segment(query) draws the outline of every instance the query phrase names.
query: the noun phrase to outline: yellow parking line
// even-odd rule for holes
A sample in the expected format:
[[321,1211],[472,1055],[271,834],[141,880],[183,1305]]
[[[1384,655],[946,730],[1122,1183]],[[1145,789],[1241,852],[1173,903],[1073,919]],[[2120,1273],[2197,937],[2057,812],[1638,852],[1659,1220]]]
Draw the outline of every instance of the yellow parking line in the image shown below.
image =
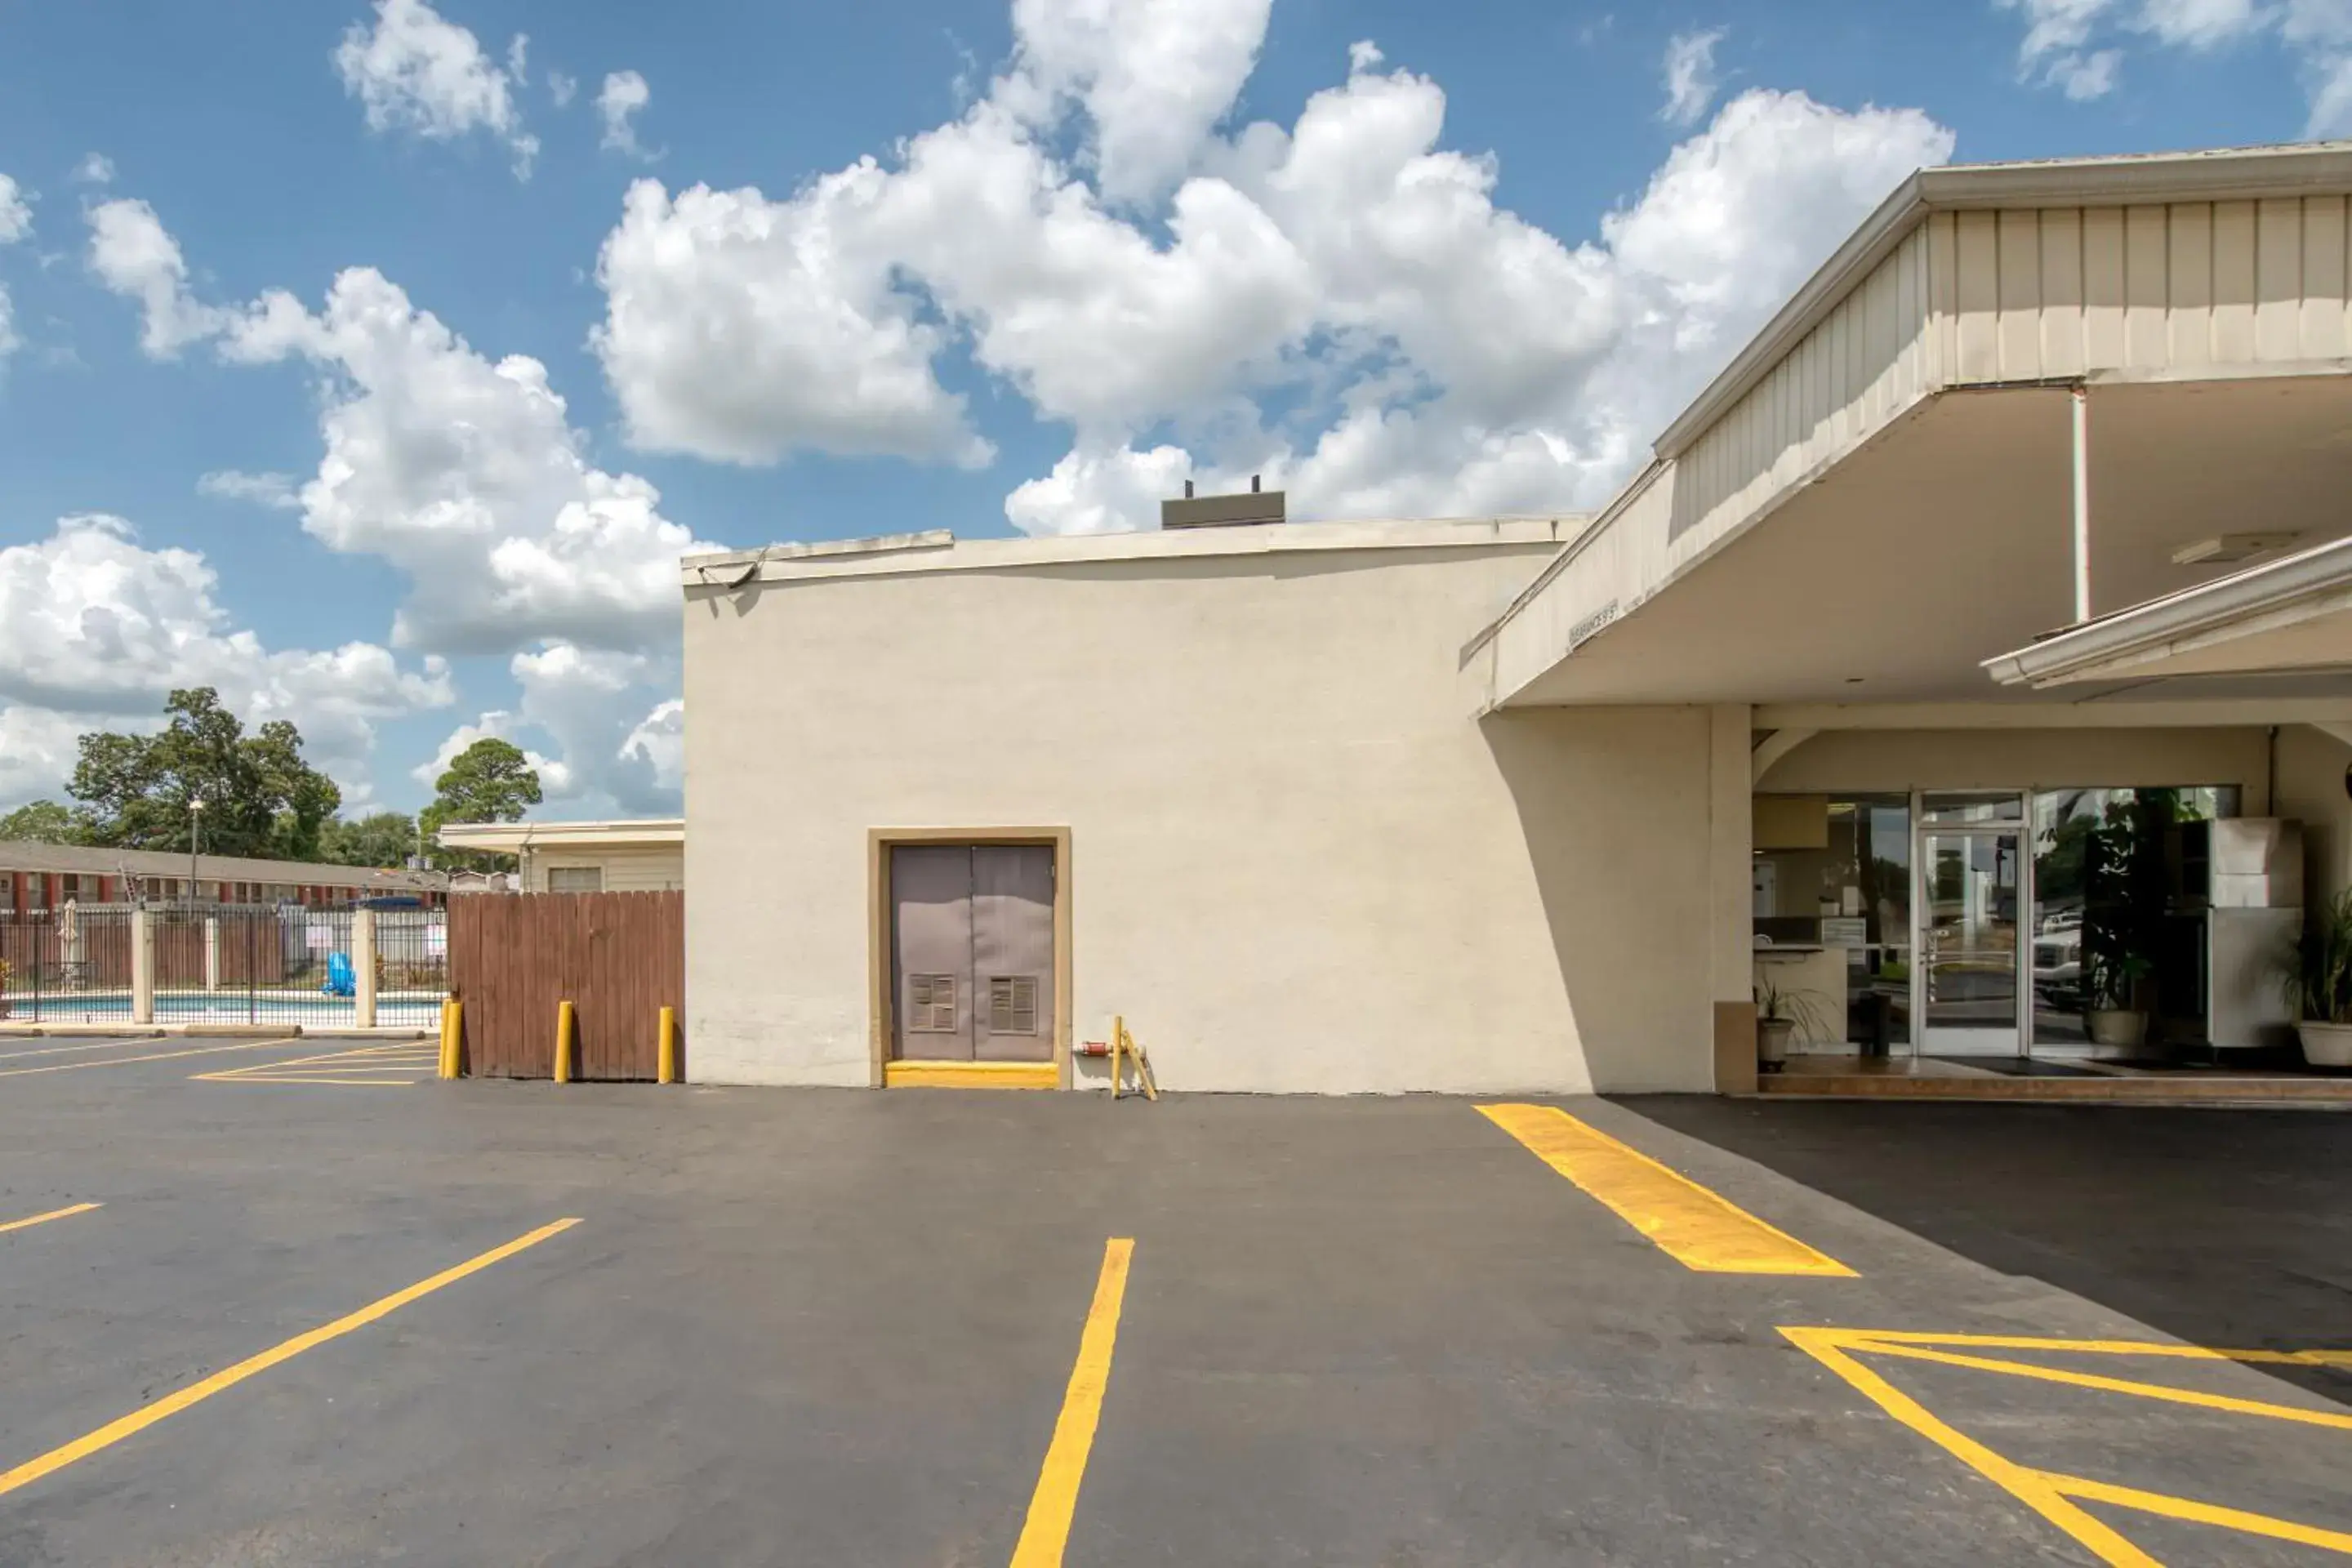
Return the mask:
[[2066,1498],[2043,1473],[2012,1462],[1937,1418],[1926,1408],[1847,1353],[1847,1347],[1863,1348],[1853,1336],[1830,1329],[1783,1326],[1780,1332],[1902,1423],[2011,1493],[2092,1552],[2109,1568],[2162,1568],[2160,1563],[2110,1527]]
[[0,1224],[0,1234],[24,1229],[96,1210],[103,1206],[100,1202],[85,1202],[13,1221]]
[[581,1222],[566,1216],[543,1226],[218,1372],[0,1475],[1,1497],[116,1444],[228,1388],[310,1350],[374,1322],[400,1308],[535,1246]]
[[2055,1490],[2064,1495],[2178,1520],[2222,1528],[2352,1554],[2352,1534],[2258,1513],[2055,1472],[2041,1472]]
[[2338,1427],[2352,1426],[2352,1418],[2260,1401],[1936,1350],[1942,1343],[2057,1352],[2279,1364],[2345,1364],[2345,1352],[2333,1351],[2238,1351],[2168,1343],[1976,1335],[1938,1335],[1910,1331],[1783,1326],[1781,1333],[1900,1421],[2017,1496],[2111,1566],[2148,1568],[2156,1560],[2075,1504],[2088,1501],[2352,1554],[2352,1533],[2262,1513],[2027,1466],[2007,1459],[1939,1419],[1858,1358],[1881,1355],[1923,1361],[2240,1414]]
[[1134,1243],[1130,1237],[1108,1240],[1097,1289],[1083,1329],[1078,1354],[1066,1391],[1066,1397],[1012,1562],[1013,1568],[1057,1568],[1062,1563],[1080,1486],[1100,1418]]
[[119,1067],[152,1061],[174,1059],[210,1054],[286,1047],[289,1042],[285,1039],[268,1039],[216,1046],[149,1053],[125,1058],[114,1058],[102,1060],[47,1064],[34,1067],[0,1069],[0,1078]]
[[223,1073],[193,1075],[191,1081],[223,1082],[251,1086],[266,1086],[293,1084],[353,1087],[413,1087],[423,1079],[375,1079],[291,1076],[247,1076]]
[[[329,1069],[330,1064],[348,1063],[350,1071],[390,1069],[402,1064],[399,1059],[383,1054],[391,1049],[414,1049],[404,1045],[398,1047],[369,1047],[309,1055],[198,1074],[194,1078],[213,1081],[226,1081],[249,1079],[263,1081],[290,1081],[276,1077],[291,1069],[309,1068]],[[413,1058],[420,1065],[433,1065],[436,1058],[429,1047]]]
[[1732,1204],[1717,1194],[1555,1107],[1523,1104],[1480,1105],[1479,1110],[1580,1189],[1608,1207],[1659,1247],[1695,1271],[1853,1278],[1854,1270]]
[[2259,1364],[2325,1366],[2346,1364],[2352,1352],[2320,1349],[2293,1351],[2220,1348],[2179,1342],[2067,1339],[2039,1336],[1980,1335],[1872,1329],[1838,1331],[1847,1341],[1868,1341],[1871,1346],[1906,1344],[2054,1352],[2110,1355],[2228,1361]]
[[1901,1343],[1866,1335],[1854,1337],[1855,1347],[1869,1352],[1943,1364],[2189,1405],[2352,1431],[2352,1415],[2337,1414],[2039,1365],[1937,1350],[1925,1345]]

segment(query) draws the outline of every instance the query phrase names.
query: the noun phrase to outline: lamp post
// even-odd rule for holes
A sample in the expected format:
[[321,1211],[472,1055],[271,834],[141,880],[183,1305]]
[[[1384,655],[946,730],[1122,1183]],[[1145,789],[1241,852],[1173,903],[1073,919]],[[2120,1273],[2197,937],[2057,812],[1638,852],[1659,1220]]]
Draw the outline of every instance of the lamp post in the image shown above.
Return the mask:
[[201,825],[201,814],[205,804],[200,795],[190,799],[191,834],[190,868],[187,892],[187,907],[193,911],[195,904]]

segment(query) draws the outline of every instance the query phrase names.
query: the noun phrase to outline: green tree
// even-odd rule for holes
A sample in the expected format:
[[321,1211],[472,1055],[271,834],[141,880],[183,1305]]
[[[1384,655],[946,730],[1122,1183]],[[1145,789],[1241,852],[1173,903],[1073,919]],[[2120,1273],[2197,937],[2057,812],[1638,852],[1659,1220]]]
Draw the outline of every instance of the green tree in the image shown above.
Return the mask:
[[70,809],[54,801],[39,800],[28,804],[0,816],[0,841],[69,844],[78,840]]
[[323,826],[320,841],[321,854],[332,863],[361,867],[395,868],[405,866],[408,857],[418,852],[416,819],[394,810],[370,814],[354,821],[335,819]]
[[201,847],[208,853],[295,859],[316,858],[321,831],[341,802],[339,786],[302,760],[299,732],[289,722],[273,720],[250,737],[211,687],[172,691],[166,704],[168,725],[152,737],[103,731],[79,737],[79,759],[68,791],[80,805],[75,825],[83,841],[100,846],[179,851],[190,849],[197,801],[201,801]]
[[487,737],[477,741],[456,756],[436,781],[436,798],[421,813],[420,825],[436,844],[431,855],[435,864],[446,869],[505,870],[514,868],[515,857],[439,847],[437,834],[444,824],[519,821],[528,807],[542,803],[541,779],[520,749],[500,739]]

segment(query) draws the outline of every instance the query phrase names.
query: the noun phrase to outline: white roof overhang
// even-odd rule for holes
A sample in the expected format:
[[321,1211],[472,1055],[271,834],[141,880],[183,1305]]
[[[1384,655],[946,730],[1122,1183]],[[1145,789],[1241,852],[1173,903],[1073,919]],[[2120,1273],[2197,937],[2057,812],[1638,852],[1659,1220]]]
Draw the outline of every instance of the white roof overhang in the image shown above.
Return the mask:
[[[2087,398],[2093,609],[2111,613],[2236,571],[2175,559],[2215,534],[2261,531],[2306,549],[2352,533],[2340,497],[2352,475],[2352,145],[1924,171],[1906,184],[1661,437],[1654,460],[1463,653],[1481,710],[1567,703],[2029,703],[2097,696],[1989,682],[1984,664],[2073,619],[2072,395]],[[2298,696],[2352,694],[2338,670],[2308,666]]]

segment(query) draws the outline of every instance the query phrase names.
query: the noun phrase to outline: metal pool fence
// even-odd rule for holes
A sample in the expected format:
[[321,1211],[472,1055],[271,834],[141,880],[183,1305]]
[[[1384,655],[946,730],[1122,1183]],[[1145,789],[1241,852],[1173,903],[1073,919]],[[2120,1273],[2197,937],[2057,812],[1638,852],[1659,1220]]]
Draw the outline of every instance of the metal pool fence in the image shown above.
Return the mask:
[[130,909],[117,906],[66,907],[36,914],[0,917],[0,1019],[21,1022],[100,1022],[131,1016],[132,971]]
[[[317,910],[288,905],[68,909],[0,921],[0,1017],[17,1022],[294,1024],[322,1029],[362,1025],[429,1027],[436,1021],[447,987],[446,913],[437,909]],[[141,1016],[136,969],[142,949],[133,927],[145,921],[148,1012]]]

